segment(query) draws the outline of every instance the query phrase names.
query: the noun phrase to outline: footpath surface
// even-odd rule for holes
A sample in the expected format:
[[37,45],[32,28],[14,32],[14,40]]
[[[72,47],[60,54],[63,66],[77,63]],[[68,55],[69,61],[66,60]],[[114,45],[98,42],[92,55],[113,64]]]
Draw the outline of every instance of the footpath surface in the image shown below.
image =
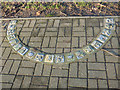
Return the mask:
[[[103,51],[99,51],[93,55],[89,56],[89,58],[84,60],[82,60],[76,63],[67,64],[63,65],[50,65],[32,62],[23,57],[22,57],[13,50],[9,44],[6,38],[6,30],[4,27],[0,32],[0,45],[2,49],[2,58],[0,66],[2,75],[2,79],[1,83],[3,88],[78,88],[76,87],[85,88],[118,88],[118,82],[120,78],[118,71],[119,62],[117,58]],[[20,38],[22,42],[29,46],[38,48],[39,49],[45,52],[52,53],[59,53],[70,52],[73,50],[77,50],[77,49],[82,47],[92,41],[92,39],[96,37],[99,32],[104,29],[104,19],[102,18],[72,18],[70,19],[29,19],[19,20],[17,26],[17,31]],[[119,22],[116,18],[117,27],[116,25],[116,31],[112,37],[104,47],[107,48],[111,48],[113,51],[118,52],[119,42],[119,37],[118,31],[120,28],[120,21]],[[9,21],[10,20],[6,20],[1,22],[4,23],[2,24],[6,23],[6,26]]]

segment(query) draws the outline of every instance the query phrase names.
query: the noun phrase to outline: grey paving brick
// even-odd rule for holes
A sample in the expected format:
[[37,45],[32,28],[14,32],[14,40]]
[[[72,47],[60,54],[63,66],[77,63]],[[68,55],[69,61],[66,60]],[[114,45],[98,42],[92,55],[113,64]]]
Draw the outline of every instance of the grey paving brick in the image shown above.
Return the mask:
[[15,75],[2,75],[2,82],[4,82],[13,83],[13,82]]
[[80,44],[79,42],[80,47],[84,47],[82,46],[86,45],[86,38],[84,37],[80,37],[80,42],[79,40]]
[[106,67],[109,80],[110,79],[116,79],[115,69],[114,64],[110,63],[106,63]]
[[89,26],[99,26],[99,22],[98,19],[86,19],[86,25]]
[[39,63],[37,63],[36,66],[35,70],[34,75],[41,76],[43,64]]
[[91,62],[96,62],[96,60],[95,55],[89,55],[88,57],[88,61]]
[[73,27],[72,31],[74,31],[72,32],[76,31],[80,32],[85,31],[85,27],[84,26],[81,26],[77,27]]
[[4,47],[10,47],[10,44],[8,42],[4,41],[1,46]]
[[11,88],[12,84],[10,84],[2,83],[2,88]]
[[39,19],[38,18],[37,23],[46,23],[47,21],[47,19]]
[[85,19],[80,19],[80,26],[85,26]]
[[95,79],[88,79],[88,88],[97,88],[97,80]]
[[22,59],[22,57],[18,54],[10,54],[9,58],[7,59]]
[[60,22],[60,20],[55,20],[54,23],[54,27],[58,27]]
[[22,28],[22,31],[30,32],[34,29],[32,28],[30,28],[26,27],[27,28]]
[[67,88],[67,78],[61,78],[60,77],[59,82],[58,88]]
[[100,26],[104,26],[104,20],[103,19],[99,19],[99,22]]
[[119,72],[119,68],[120,64],[115,63],[117,64],[115,64],[116,74],[117,78],[120,78]]
[[27,77],[25,76],[21,86],[21,88],[28,88],[30,84],[31,80],[31,77]]
[[79,77],[82,77],[87,78],[87,72],[86,63],[79,63]]
[[45,36],[57,36],[57,32],[47,32],[46,31]]
[[72,40],[72,47],[78,47],[78,37],[73,37]]
[[37,85],[48,85],[48,81],[50,79],[47,77],[33,77],[32,80],[32,84]]
[[1,67],[4,66],[4,65],[6,61],[7,60],[1,60],[2,64],[1,62]]
[[97,51],[97,62],[104,62],[104,58],[103,51],[99,51],[98,53]]
[[13,84],[12,88],[20,88],[21,82],[22,84],[22,78],[24,77],[20,76],[16,76],[15,80]]
[[29,27],[34,27],[34,26],[36,22],[36,20],[31,20]]
[[93,28],[92,27],[88,27],[86,28],[87,34],[87,36],[93,36]]
[[35,64],[34,62],[26,61],[22,61],[21,65],[19,66],[22,67],[30,67],[34,68]]
[[40,37],[32,37],[31,36],[30,41],[37,41],[41,42],[42,40],[42,38]]
[[13,60],[7,60],[7,61],[3,69],[2,73],[8,74],[8,73],[13,62]]
[[41,42],[29,42],[29,44],[28,45],[32,47],[36,47],[37,48],[41,46]]
[[69,78],[68,86],[75,87],[85,87],[83,88],[87,87],[86,79],[79,79]]
[[10,71],[10,74],[16,74],[20,63],[20,61],[14,61],[13,65]]
[[45,28],[47,23],[43,22],[39,23],[38,24],[37,22],[36,27],[44,27]]
[[99,27],[94,27],[94,36],[96,37],[100,32],[101,31]]
[[109,88],[118,88],[118,84],[119,86],[118,81],[119,80],[108,80],[109,82]]
[[78,26],[78,23],[79,19],[73,19],[73,26]]
[[19,70],[17,74],[20,75],[32,75],[33,73],[33,68],[19,68]]
[[64,36],[65,34],[65,28],[59,28],[59,32],[58,36]]
[[57,88],[58,78],[56,77],[50,77],[50,82],[49,80],[50,84],[49,82],[49,88]]
[[54,19],[50,19],[49,18],[47,27],[52,27],[53,25]]
[[58,28],[51,28],[47,27],[46,31],[51,32],[49,31],[56,32],[58,31]]
[[49,37],[44,37],[44,41],[43,42],[42,47],[48,47],[49,41]]
[[18,24],[17,22],[16,27],[18,27],[18,28],[23,26],[23,24],[19,23]]
[[62,48],[66,47],[70,47],[70,43],[57,43],[57,47],[61,47]]
[[118,48],[118,39],[116,38],[112,38],[112,47],[114,48]]
[[55,48],[42,48],[42,51],[49,53],[55,53]]
[[51,37],[50,42],[50,43],[49,47],[55,47],[56,43],[56,39],[58,38],[55,37]]
[[[40,89],[41,87],[42,89],[44,88],[45,90],[47,90],[47,86],[37,86],[37,85],[30,85],[31,90],[33,88],[33,89],[38,89],[38,88]],[[45,89],[46,88],[46,89]]]
[[106,72],[104,71],[88,71],[88,78],[99,78],[106,79]]
[[51,65],[45,65],[44,63],[44,67],[43,74],[45,76],[50,76],[51,69]]
[[108,80],[98,80],[98,87],[101,88],[108,88],[107,81]]
[[80,32],[74,31],[76,32],[72,32],[72,36],[85,36],[85,32]]
[[118,62],[118,58],[117,57],[109,56],[105,56],[106,58],[106,62]]
[[105,70],[105,64],[103,63],[88,63],[88,69],[97,70]]
[[72,63],[74,64],[70,64],[69,75],[69,77],[77,77],[77,63]]
[[30,36],[31,34],[32,33],[27,31],[27,32],[22,31],[20,34],[20,36]]
[[45,28],[40,28],[40,30],[38,36],[44,36],[45,30]]
[[55,69],[52,69],[52,73],[51,76],[58,76],[67,77],[68,75],[68,70]]
[[26,20],[24,26],[24,27],[28,27],[28,26],[30,22],[30,20]]
[[62,53],[63,52],[63,48],[56,48],[56,53]]

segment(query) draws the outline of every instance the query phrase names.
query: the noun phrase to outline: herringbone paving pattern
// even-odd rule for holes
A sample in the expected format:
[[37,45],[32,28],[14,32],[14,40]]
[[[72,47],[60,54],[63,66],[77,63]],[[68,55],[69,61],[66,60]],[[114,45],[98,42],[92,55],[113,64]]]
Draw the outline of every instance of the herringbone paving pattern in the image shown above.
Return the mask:
[[[118,82],[120,78],[118,72],[118,67],[119,65],[118,58],[114,57],[103,51],[100,51],[91,56],[90,55],[88,59],[82,60],[76,63],[61,65],[49,65],[38,63],[32,62],[23,57],[22,57],[12,50],[6,38],[6,29],[4,28],[0,33],[0,45],[2,49],[2,62],[0,66],[2,75],[2,79],[1,83],[3,88],[75,88],[79,87],[84,88],[118,88]],[[91,42],[104,27],[104,19],[98,18],[92,19],[88,19],[84,18],[82,19],[51,19],[43,20],[39,19],[29,20],[19,20],[18,24],[17,25],[17,30],[19,37],[23,43],[24,43],[29,46],[34,47],[48,53],[58,53],[71,52],[72,50],[76,50]],[[106,48],[110,48],[117,52],[118,52],[119,42],[119,38],[118,31],[120,27],[120,22],[116,20],[117,24],[116,31],[114,35],[110,40],[104,47]],[[4,24],[4,22],[8,23],[10,21],[3,21]]]

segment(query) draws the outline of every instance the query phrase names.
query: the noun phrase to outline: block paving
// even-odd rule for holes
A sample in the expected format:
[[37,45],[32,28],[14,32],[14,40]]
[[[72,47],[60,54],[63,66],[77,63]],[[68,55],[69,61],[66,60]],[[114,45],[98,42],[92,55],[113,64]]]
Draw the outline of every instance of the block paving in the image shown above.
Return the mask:
[[[0,66],[2,77],[2,81],[0,81],[1,85],[2,83],[2,88],[81,88],[85,89],[90,88],[120,88],[118,83],[120,79],[119,71],[119,67],[120,63],[117,57],[112,56],[109,54],[103,51],[98,51],[98,52],[94,54],[89,56],[87,59],[74,63],[62,65],[49,65],[40,63],[32,62],[27,59],[23,57],[22,57],[15,52],[14,51],[9,44],[6,38],[6,27],[8,26],[4,26],[0,32],[0,48],[2,48],[1,58],[2,56],[2,58]],[[95,19],[89,18],[76,18],[74,19],[41,19],[23,20],[19,20],[17,26],[17,32],[21,41],[25,44],[32,47],[36,47],[36,48],[48,53],[61,53],[70,52],[74,50],[76,50],[86,45],[94,39],[97,35],[104,27],[104,19],[102,18],[93,18]],[[120,27],[120,20],[119,22],[117,18],[116,21],[116,31],[112,37],[104,47],[109,48],[115,51],[116,52],[118,52],[119,44],[120,46],[119,40],[120,34],[119,36],[118,31]],[[2,21],[2,24],[6,23],[6,25],[10,22],[8,21]]]

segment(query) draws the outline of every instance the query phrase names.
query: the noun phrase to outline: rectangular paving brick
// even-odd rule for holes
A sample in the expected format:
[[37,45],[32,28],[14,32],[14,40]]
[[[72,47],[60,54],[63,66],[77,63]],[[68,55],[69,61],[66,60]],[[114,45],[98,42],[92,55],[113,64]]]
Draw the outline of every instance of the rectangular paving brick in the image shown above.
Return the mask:
[[88,61],[91,62],[96,62],[96,60],[95,55],[89,55],[88,57]]
[[103,63],[88,63],[88,69],[97,70],[105,70],[105,64]]
[[108,88],[107,81],[108,80],[98,80],[98,87],[101,88]]
[[107,63],[106,66],[108,77],[110,79],[116,79],[115,69],[114,64],[110,63]]
[[28,88],[30,84],[31,80],[31,77],[27,77],[25,76],[21,86],[21,88]]
[[54,19],[50,19],[49,18],[47,27],[52,27],[54,23]]
[[22,59],[22,57],[18,54],[10,54],[9,58],[7,59]]
[[85,19],[80,19],[80,26],[85,26]]
[[119,85],[118,80],[108,80],[109,82],[109,88],[118,88]]
[[55,69],[52,69],[52,73],[51,76],[58,76],[61,77],[59,76],[66,77],[68,76],[68,70]]
[[8,41],[4,41],[1,46],[4,47],[10,47],[10,43],[9,45]]
[[38,63],[37,63],[35,68],[34,75],[41,76],[43,65],[44,64]]
[[33,73],[33,68],[19,68],[19,70],[17,74],[20,75],[32,75]]
[[58,36],[64,36],[65,34],[65,28],[59,28],[59,32]]
[[34,27],[36,22],[36,20],[31,20],[29,27]]
[[55,20],[54,23],[54,27],[58,27],[60,22],[60,20]]
[[106,62],[118,62],[118,58],[113,56],[105,56],[106,60]]
[[39,47],[41,46],[41,42],[29,42],[29,46],[38,48]]
[[40,30],[38,36],[44,36],[45,30],[45,28],[40,28]]
[[56,39],[58,38],[54,37],[51,37],[49,47],[55,47],[56,45]]
[[101,31],[99,27],[94,27],[94,36],[96,37],[100,32]]
[[80,32],[85,31],[85,27],[81,26],[77,27],[73,27],[72,31],[74,32],[75,31]]
[[6,88],[11,88],[12,84],[2,83],[2,85],[1,89]]
[[30,28],[26,27],[27,28],[22,28],[22,31],[30,32],[34,29],[32,28]]
[[2,82],[13,83],[13,82],[15,75],[2,75]]
[[49,86],[49,88],[57,88],[58,80],[58,78],[56,77],[50,77]]
[[49,41],[50,38],[48,37],[44,37],[44,38],[43,42],[42,47],[48,47]]
[[24,26],[24,27],[28,27],[29,26],[30,20],[26,20]]
[[20,76],[16,76],[15,80],[13,84],[12,88],[20,88],[21,82],[22,84],[22,78],[24,77]]
[[77,66],[78,68],[77,63],[72,63],[74,64],[70,64],[69,75],[69,77],[77,77]]
[[26,61],[22,61],[21,65],[19,66],[22,67],[29,67],[34,68],[35,64],[34,62]]
[[87,87],[86,79],[79,79],[69,78],[69,81],[68,86],[73,87],[85,87],[83,88]]
[[13,62],[13,60],[7,60],[7,62],[6,62],[4,67],[2,73],[8,74],[8,73]]
[[73,26],[79,26],[79,24],[78,23],[79,19],[73,19]]
[[118,48],[118,39],[116,38],[112,38],[112,47],[114,48]]
[[55,53],[55,48],[42,48],[42,51],[50,53],[48,52],[52,53]]
[[58,88],[67,88],[67,78],[61,78],[60,77],[59,82]]
[[47,77],[33,77],[32,80],[32,84],[37,85],[48,85],[48,81],[50,79]]
[[72,36],[85,36],[85,32],[80,32],[74,31],[76,32],[72,32]]
[[42,40],[42,38],[40,37],[32,37],[31,36],[30,41],[36,41],[41,42]]
[[60,23],[60,27],[72,27],[72,23]]
[[79,63],[79,77],[82,77],[87,78],[87,72],[86,63]]
[[99,26],[99,22],[98,19],[92,19],[94,18],[90,19],[88,19],[90,18],[86,19],[86,25],[89,26]]
[[98,53],[97,51],[97,62],[105,62],[104,59],[103,51],[99,51]]
[[57,32],[47,32],[46,31],[45,36],[57,36]]
[[87,34],[87,36],[93,36],[93,28],[92,27],[88,27],[86,28]]
[[70,43],[57,43],[57,47],[62,47],[60,48],[66,47],[70,47]]
[[58,28],[49,28],[47,27],[46,31],[51,32],[49,31],[53,32],[57,32],[58,30]]
[[97,80],[95,79],[88,79],[88,88],[97,88]]
[[43,75],[46,76],[50,76],[51,69],[51,65],[44,65]]
[[82,46],[86,45],[86,38],[84,37],[80,37],[80,39],[79,43],[80,47],[84,47]]
[[78,47],[78,37],[73,37],[72,40],[72,47]]
[[20,63],[20,61],[14,61],[14,62],[10,71],[10,74],[16,74]]
[[88,71],[88,78],[99,78],[106,79],[106,72],[104,71]]
[[25,32],[23,31],[19,34],[22,36],[30,36],[31,34],[31,32]]

